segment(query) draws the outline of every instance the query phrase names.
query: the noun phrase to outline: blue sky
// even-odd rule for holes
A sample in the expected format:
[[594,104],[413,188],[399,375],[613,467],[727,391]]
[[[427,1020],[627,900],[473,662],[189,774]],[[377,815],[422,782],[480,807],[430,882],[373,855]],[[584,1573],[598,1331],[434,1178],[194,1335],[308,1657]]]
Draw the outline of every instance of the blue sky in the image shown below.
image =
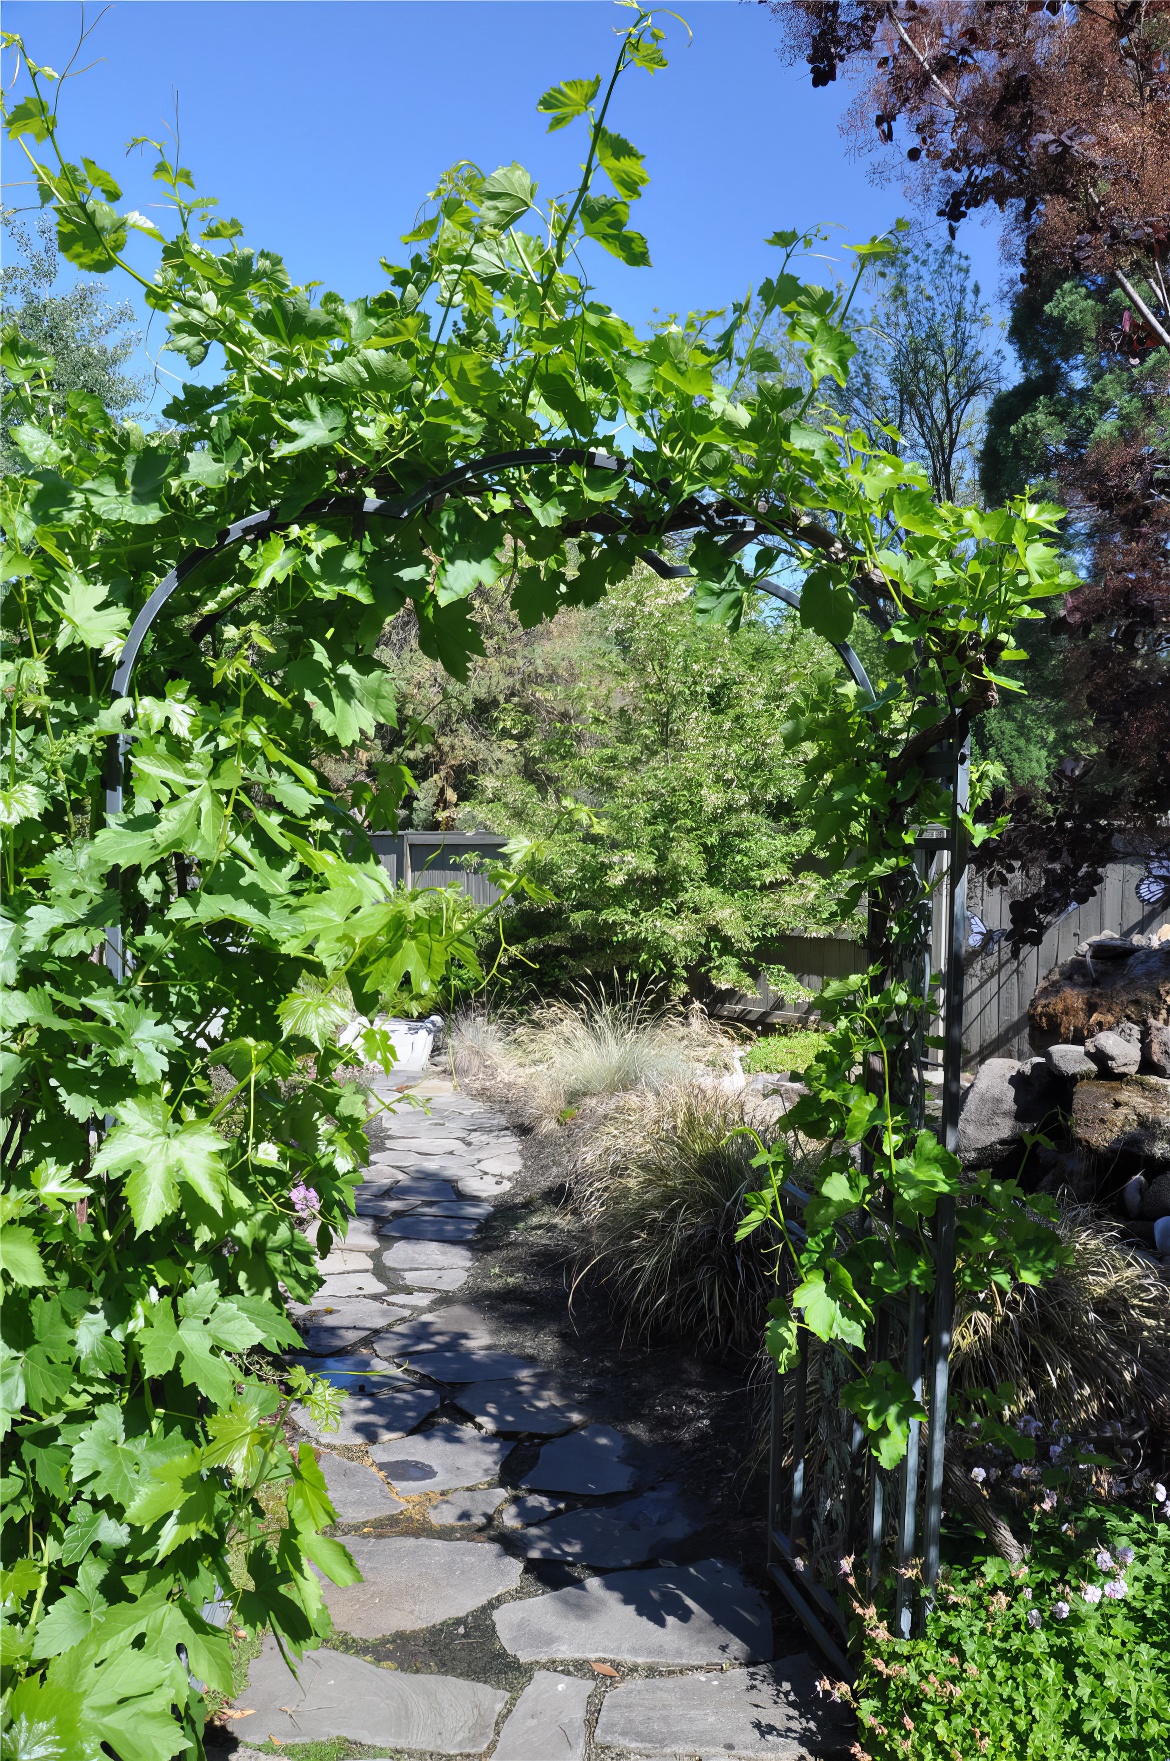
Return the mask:
[[[400,238],[439,171],[458,158],[472,159],[488,170],[517,159],[553,194],[575,185],[582,148],[577,128],[547,135],[535,101],[555,81],[607,71],[613,59],[615,27],[631,16],[605,0],[117,0],[99,21],[80,59],[99,63],[66,86],[62,102],[66,151],[96,159],[122,183],[127,202],[146,211],[159,192],[148,177],[154,155],[124,154],[132,135],[159,135],[174,121],[176,92],[183,156],[201,189],[244,222],[247,241],[281,251],[295,280],[317,280],[349,297],[383,286],[379,256],[401,261]],[[631,71],[610,120],[644,152],[652,180],[632,222],[648,235],[654,267],[631,271],[596,251],[589,266],[602,296],[640,325],[658,311],[720,307],[772,270],[777,256],[762,241],[774,228],[829,226],[831,265],[804,267],[811,279],[832,280],[846,266],[843,245],[887,228],[908,206],[896,183],[876,188],[837,130],[846,89],[812,90],[805,70],[783,66],[776,52],[778,30],[767,7],[734,0],[683,1],[694,42],[668,17],[670,68],[653,76]],[[5,27],[23,34],[33,57],[61,70],[75,46],[82,10],[73,0],[7,0]],[[989,295],[1002,277],[994,232],[968,224],[961,238]],[[10,151],[7,179],[21,175]]]

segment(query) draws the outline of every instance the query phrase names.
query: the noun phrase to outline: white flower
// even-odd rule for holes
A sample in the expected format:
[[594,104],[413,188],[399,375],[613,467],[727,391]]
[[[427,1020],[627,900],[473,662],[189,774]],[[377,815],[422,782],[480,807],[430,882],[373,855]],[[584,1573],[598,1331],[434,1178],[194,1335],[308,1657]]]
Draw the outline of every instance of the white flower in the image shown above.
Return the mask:
[[1094,1605],[1100,1602],[1102,1598],[1102,1590],[1094,1585],[1086,1584],[1082,1586],[1082,1595],[1085,1602]]
[[1028,1627],[1032,1629],[1038,1628],[1042,1623],[1042,1617],[1039,1610],[1033,1608],[1028,1610],[1026,1620]]
[[1052,1612],[1054,1617],[1062,1621],[1067,1619],[1070,1613],[1070,1606],[1065,1600],[1058,1600],[1053,1605]]
[[1162,1483],[1156,1483],[1153,1488],[1153,1494],[1155,1502],[1159,1503],[1163,1503],[1167,1502],[1167,1489]]
[[982,1484],[986,1480],[987,1476],[985,1469],[977,1466],[971,1470],[970,1476],[972,1480],[978,1484]]
[[1040,1507],[1045,1511],[1051,1511],[1056,1507],[1057,1499],[1056,1492],[1050,1488],[1045,1490],[1040,1501]]
[[1117,1601],[1124,1598],[1128,1592],[1127,1585],[1124,1578],[1117,1578],[1105,1586],[1104,1593],[1107,1598]]
[[1113,1569],[1114,1565],[1114,1561],[1112,1555],[1108,1550],[1102,1549],[1097,1552],[1095,1556],[1095,1562],[1099,1570],[1106,1571]]

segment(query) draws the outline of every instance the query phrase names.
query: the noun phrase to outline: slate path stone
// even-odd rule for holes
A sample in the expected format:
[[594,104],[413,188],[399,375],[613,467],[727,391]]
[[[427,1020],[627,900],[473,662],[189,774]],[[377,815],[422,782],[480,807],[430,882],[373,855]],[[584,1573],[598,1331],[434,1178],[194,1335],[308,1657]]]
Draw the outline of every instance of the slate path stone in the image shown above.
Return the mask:
[[400,1500],[395,1497],[379,1474],[373,1468],[320,1450],[318,1458],[330,1498],[342,1522],[368,1521],[395,1514],[404,1508]]
[[382,1253],[383,1263],[393,1271],[402,1271],[413,1269],[450,1269],[468,1273],[475,1260],[471,1250],[455,1243],[439,1241],[401,1241]]
[[372,1270],[372,1259],[370,1253],[335,1247],[329,1254],[316,1262],[316,1269],[323,1277],[350,1272],[368,1272]]
[[481,1174],[474,1174],[459,1178],[458,1183],[459,1192],[469,1198],[487,1198],[502,1194],[511,1190],[511,1182],[505,1178]]
[[471,1239],[477,1232],[479,1225],[475,1219],[463,1217],[422,1216],[412,1213],[394,1217],[387,1222],[381,1232],[403,1238],[439,1242],[462,1242]]
[[522,1164],[518,1155],[498,1155],[483,1159],[476,1164],[482,1174],[505,1177],[520,1174]]
[[381,1244],[372,1228],[365,1220],[354,1219],[349,1223],[344,1237],[343,1246],[344,1250],[371,1255],[378,1251]]
[[336,1629],[355,1637],[370,1639],[396,1632],[419,1630],[465,1614],[515,1586],[524,1567],[496,1543],[420,1538],[409,1536],[377,1537],[347,1537],[347,1543],[364,1581],[343,1587],[323,1580],[323,1593]]
[[584,1761],[586,1750],[586,1716],[592,1684],[575,1677],[540,1669],[524,1690],[504,1725],[493,1755],[493,1761]]
[[438,1526],[464,1525],[482,1527],[489,1523],[500,1505],[508,1496],[506,1488],[490,1487],[462,1491],[431,1506],[427,1513],[431,1522]]
[[349,1271],[326,1277],[313,1299],[314,1305],[336,1301],[340,1298],[358,1296],[381,1296],[385,1294],[385,1287],[368,1269],[363,1271]]
[[481,1223],[491,1215],[492,1207],[486,1202],[461,1199],[448,1201],[426,1202],[419,1205],[413,1214],[418,1217],[446,1217],[467,1219]]
[[467,1280],[470,1269],[443,1268],[408,1270],[397,1274],[410,1286],[434,1292],[452,1292],[460,1289]]
[[321,1358],[299,1357],[292,1360],[339,1388],[359,1393],[376,1391],[392,1383],[402,1386],[414,1386],[384,1359],[367,1354],[355,1354]]
[[469,1427],[441,1426],[399,1444],[375,1445],[370,1455],[398,1492],[444,1491],[472,1486],[495,1478],[512,1447],[510,1442],[484,1436]]
[[382,1335],[380,1343],[386,1355],[412,1361],[413,1366],[435,1380],[452,1385],[491,1382],[536,1371],[539,1367],[531,1361],[503,1351],[450,1348],[426,1349],[421,1346],[399,1348],[400,1329]]
[[326,1356],[345,1352],[373,1332],[406,1318],[407,1312],[372,1298],[346,1298],[310,1309],[304,1322],[303,1341],[306,1350],[313,1355]]
[[370,1444],[405,1436],[434,1411],[440,1404],[441,1396],[436,1392],[403,1381],[383,1390],[367,1393],[349,1393],[342,1404],[340,1422],[336,1429],[325,1431],[318,1426],[307,1409],[299,1405],[292,1408],[291,1415],[294,1421],[311,1436],[322,1441],[345,1445]]
[[638,1472],[627,1458],[628,1440],[610,1426],[594,1425],[557,1440],[543,1448],[536,1464],[523,1478],[523,1485],[534,1490],[570,1492],[585,1495],[603,1495],[630,1490],[637,1484]]
[[[413,1354],[447,1348],[470,1349],[489,1349],[492,1343],[491,1327],[483,1313],[472,1305],[452,1303],[424,1318],[416,1319],[386,1335],[387,1346],[401,1344]],[[397,1258],[418,1253],[418,1246],[402,1244],[390,1251],[397,1257],[392,1263],[389,1255],[385,1256],[388,1264],[418,1264],[417,1260]],[[452,1247],[442,1251],[466,1263],[473,1258],[469,1251]]]
[[670,1553],[670,1544],[692,1534],[701,1520],[682,1503],[676,1486],[663,1486],[637,1499],[602,1508],[578,1510],[530,1528],[523,1538],[526,1557],[566,1559],[604,1569],[634,1566]]
[[382,1669],[359,1658],[324,1650],[308,1651],[297,1665],[299,1680],[291,1674],[271,1636],[251,1665],[242,1704],[254,1710],[246,1725],[262,1742],[272,1735],[281,1743],[301,1743],[335,1737],[390,1750],[404,1749],[444,1755],[481,1755],[489,1748],[507,1694],[483,1684],[440,1675],[416,1675]]
[[[558,1435],[584,1423],[588,1415],[564,1402],[563,1396],[540,1378],[526,1374],[518,1378],[474,1383],[453,1397],[453,1403],[470,1416],[484,1429],[497,1434]],[[423,1367],[429,1362],[424,1356]]]
[[717,1755],[731,1761],[810,1761],[831,1733],[844,1744],[849,1740],[849,1721],[842,1711],[825,1705],[816,1694],[815,1683],[821,1672],[805,1654],[761,1667],[630,1681],[616,1686],[604,1700],[596,1734],[598,1744],[647,1757],[673,1758],[679,1754]]
[[766,1660],[772,1651],[771,1620],[762,1596],[747,1586],[733,1565],[709,1559],[690,1566],[613,1572],[544,1595],[504,1604],[492,1616],[503,1647],[523,1661],[550,1659],[606,1659],[662,1665],[745,1663]]
[[551,1497],[540,1494],[530,1494],[516,1499],[501,1512],[500,1520],[505,1527],[518,1528],[541,1522],[563,1510],[567,1501],[566,1497]]

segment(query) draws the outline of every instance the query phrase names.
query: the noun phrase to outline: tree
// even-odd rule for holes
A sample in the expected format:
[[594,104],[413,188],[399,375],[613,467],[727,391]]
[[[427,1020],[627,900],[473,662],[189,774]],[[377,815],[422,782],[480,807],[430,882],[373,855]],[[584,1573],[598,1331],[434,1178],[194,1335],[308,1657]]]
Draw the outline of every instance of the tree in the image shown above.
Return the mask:
[[835,400],[843,418],[876,438],[883,428],[896,430],[908,455],[923,461],[936,495],[952,501],[973,499],[977,491],[976,451],[986,407],[1002,379],[1000,356],[992,341],[992,318],[971,275],[970,260],[951,246],[939,247],[906,248],[890,262],[876,264],[857,354],[852,361],[848,381]]
[[[751,987],[781,934],[814,932],[841,919],[835,888],[814,870],[811,829],[792,805],[805,779],[804,763],[778,739],[778,730],[800,706],[815,675],[840,664],[790,613],[778,619],[751,608],[738,631],[695,623],[688,587],[639,569],[596,606],[526,636],[497,589],[477,595],[477,618],[488,653],[472,663],[466,683],[447,680],[424,656],[414,660],[402,693],[404,710],[427,723],[427,744],[404,755],[419,783],[419,807],[457,824],[525,835],[540,842],[533,873],[553,897],[543,904],[519,904],[508,914],[507,937],[517,950],[501,970],[543,992],[594,972],[704,997],[723,984]],[[584,829],[563,808],[581,802],[595,819]]]
[[[1015,942],[1040,939],[1048,919],[1093,893],[1119,834],[1164,849],[1170,800],[1167,658],[1170,653],[1170,562],[1166,548],[1170,324],[1166,251],[1170,233],[1170,14],[1155,4],[1008,0],[991,8],[963,0],[922,7],[849,0],[803,0],[777,8],[789,56],[806,59],[816,85],[829,84],[843,67],[857,79],[858,95],[845,125],[862,151],[877,153],[875,175],[893,175],[895,129],[906,129],[907,189],[956,227],[970,211],[992,204],[1004,217],[1006,242],[1022,259],[1022,281],[1010,332],[1025,374],[993,404],[980,474],[989,498],[1030,485],[1061,497],[1072,511],[1065,545],[1084,581],[1049,625],[1033,683],[1060,696],[1040,742],[1025,731],[1040,706],[994,715],[981,739],[1016,759],[1011,780],[1032,785],[1014,798],[1011,827],[981,853],[999,879],[1030,875],[1028,895],[1013,908]],[[1055,763],[1041,787],[1034,762],[1046,744]]]
[[[4,227],[20,256],[0,269],[0,315],[5,326],[11,325],[29,348],[53,361],[50,383],[53,393],[62,400],[70,390],[96,397],[111,415],[124,416],[149,392],[146,383],[120,372],[140,341],[129,302],[110,303],[102,280],[79,280],[61,292],[54,292],[60,276],[61,261],[51,223],[42,215],[33,230],[8,214]],[[20,469],[20,459],[5,445],[3,469]]]

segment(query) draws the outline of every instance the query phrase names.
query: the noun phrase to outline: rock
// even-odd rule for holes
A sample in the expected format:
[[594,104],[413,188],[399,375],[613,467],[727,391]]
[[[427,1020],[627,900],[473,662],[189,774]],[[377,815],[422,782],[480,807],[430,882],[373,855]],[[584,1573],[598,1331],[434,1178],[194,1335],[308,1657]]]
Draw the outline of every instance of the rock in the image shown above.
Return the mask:
[[586,1750],[586,1715],[592,1684],[579,1678],[539,1669],[524,1690],[504,1725],[492,1761],[584,1761]]
[[1100,1072],[1107,1077],[1118,1078],[1136,1074],[1140,1061],[1140,1051],[1139,1046],[1117,1032],[1105,1031],[1091,1037],[1085,1041],[1085,1052]]
[[401,1361],[411,1361],[413,1367],[433,1379],[449,1384],[495,1382],[508,1377],[536,1373],[539,1367],[530,1361],[502,1351],[465,1349],[456,1348],[397,1352],[394,1334],[383,1334],[379,1343],[389,1355],[400,1356]]
[[305,1349],[317,1357],[343,1353],[373,1332],[406,1318],[406,1312],[371,1298],[341,1298],[333,1304],[296,1306],[293,1312],[302,1320]]
[[496,1155],[477,1162],[477,1167],[480,1173],[487,1176],[512,1177],[518,1175],[522,1169],[521,1156],[517,1155]]
[[314,1304],[335,1301],[340,1298],[355,1296],[384,1296],[387,1288],[369,1271],[362,1272],[350,1271],[327,1277],[312,1299]]
[[994,1167],[1016,1148],[1024,1133],[1035,1131],[1049,1113],[1056,1095],[1053,1076],[1041,1060],[1021,1062],[1007,1059],[989,1059],[980,1066],[964,1100],[958,1131],[958,1154],[966,1167]]
[[1098,1073],[1097,1066],[1083,1047],[1075,1045],[1054,1045],[1047,1048],[1044,1055],[1047,1066],[1057,1076],[1067,1080],[1082,1080],[1095,1078]]
[[1155,1249],[1161,1255],[1170,1257],[1170,1217],[1162,1217],[1153,1224]]
[[438,1408],[442,1396],[436,1391],[419,1387],[404,1379],[392,1387],[372,1393],[350,1393],[342,1404],[340,1422],[336,1430],[324,1431],[313,1419],[307,1408],[296,1404],[291,1410],[291,1417],[297,1425],[315,1439],[340,1445],[370,1444],[405,1436]]
[[530,1494],[516,1499],[502,1511],[500,1519],[503,1525],[511,1528],[524,1527],[542,1521],[546,1518],[557,1514],[565,1508],[568,1496],[553,1497],[537,1494]]
[[507,1490],[500,1486],[462,1491],[429,1507],[427,1514],[431,1522],[438,1526],[465,1526],[485,1527],[492,1519],[499,1506],[508,1496]]
[[482,1755],[490,1745],[500,1713],[508,1697],[502,1690],[448,1676],[385,1670],[351,1655],[324,1650],[309,1650],[298,1663],[295,1678],[282,1658],[275,1639],[269,1636],[251,1666],[242,1704],[252,1709],[256,1738],[265,1742],[270,1735],[285,1744],[341,1738],[380,1749],[406,1749],[431,1754]]
[[636,1485],[639,1475],[629,1459],[629,1440],[608,1426],[594,1425],[543,1447],[536,1464],[521,1481],[526,1488],[597,1496],[630,1490]]
[[[452,1397],[453,1404],[476,1420],[482,1429],[498,1434],[521,1434],[555,1436],[586,1423],[587,1414],[570,1404],[555,1386],[542,1381],[539,1372],[505,1380],[476,1382]],[[428,1368],[425,1358],[421,1367]]]
[[1145,1220],[1157,1223],[1161,1219],[1170,1217],[1170,1173],[1163,1173],[1156,1176],[1148,1182],[1142,1196],[1139,1214]]
[[393,1151],[403,1156],[434,1155],[438,1154],[457,1155],[466,1153],[467,1146],[463,1139],[451,1135],[423,1133],[408,1137],[394,1133],[392,1137]]
[[688,1567],[609,1573],[544,1595],[511,1602],[497,1609],[493,1617],[503,1647],[524,1662],[545,1659],[610,1659],[639,1663],[673,1665],[764,1661],[772,1650],[771,1619],[762,1597],[744,1583],[737,1569],[721,1561],[707,1560]]
[[1032,1045],[1039,1051],[1051,1043],[1082,1043],[1102,1032],[1115,1029],[1122,1023],[1170,1022],[1170,940],[1151,948],[1135,948],[1130,957],[1118,960],[1077,957],[1053,969],[1036,991],[1029,1007],[1029,1034]]
[[1170,1166],[1170,1082],[1156,1077],[1135,1076],[1122,1081],[1099,1081],[1078,1085],[1074,1091],[1071,1121],[1072,1136],[1097,1156],[1114,1158],[1126,1152],[1147,1164]]
[[402,1238],[435,1242],[462,1242],[470,1239],[478,1232],[479,1222],[471,1218],[424,1215],[412,1213],[391,1219],[383,1226],[382,1233]]
[[290,1362],[300,1362],[303,1367],[339,1388],[358,1393],[375,1392],[391,1383],[400,1386],[415,1386],[380,1358],[369,1354],[356,1354],[315,1359],[303,1356],[290,1357]]
[[458,1183],[459,1192],[469,1198],[488,1198],[505,1193],[511,1189],[511,1180],[491,1175],[472,1174],[459,1178]]
[[469,1276],[469,1270],[435,1268],[404,1271],[398,1275],[409,1285],[431,1291],[451,1292],[460,1289]]
[[[383,1343],[387,1351],[397,1355],[412,1355],[442,1349],[475,1350],[488,1349],[491,1345],[491,1326],[483,1312],[468,1304],[450,1304],[427,1316],[415,1319],[385,1335]],[[416,1245],[401,1244],[391,1252],[397,1255],[413,1255],[419,1251]],[[452,1256],[473,1258],[468,1250],[453,1247],[441,1250]]]
[[408,1493],[461,1489],[495,1479],[513,1446],[511,1442],[486,1437],[469,1427],[442,1425],[404,1443],[377,1445],[370,1449],[371,1457],[398,1492]]
[[836,1754],[852,1738],[851,1720],[843,1707],[833,1707],[818,1696],[815,1683],[823,1671],[804,1654],[772,1664],[745,1669],[626,1681],[613,1688],[604,1701],[596,1733],[597,1744],[649,1757],[701,1754],[732,1761],[808,1761],[809,1755],[822,1753],[827,1740]]
[[1143,1061],[1149,1072],[1162,1078],[1170,1078],[1170,1025],[1162,1023],[1150,1022],[1145,1025],[1142,1043]]
[[344,1273],[363,1273],[372,1271],[372,1258],[368,1253],[335,1248],[327,1255],[316,1262],[316,1269],[324,1277]]
[[1141,1216],[1142,1202],[1147,1184],[1145,1176],[1139,1173],[1133,1176],[1126,1184],[1121,1193],[1121,1202],[1126,1215],[1132,1219]]
[[1079,957],[1095,960],[1128,960],[1137,953],[1140,946],[1145,946],[1144,942],[1138,943],[1126,937],[1120,937],[1107,932],[1103,932],[1088,938],[1077,946],[1076,952]]
[[352,1522],[374,1520],[400,1512],[405,1506],[392,1493],[384,1480],[372,1467],[318,1450],[317,1460],[325,1479],[330,1498],[341,1521]]
[[413,1214],[417,1217],[439,1217],[469,1220],[476,1223],[486,1220],[492,1213],[492,1206],[485,1202],[466,1199],[457,1199],[452,1201],[428,1202],[419,1205]]
[[455,1243],[427,1240],[423,1241],[400,1241],[383,1253],[382,1257],[384,1265],[395,1271],[444,1269],[468,1272],[475,1260],[472,1251]]
[[498,1543],[394,1536],[390,1537],[347,1537],[346,1543],[362,1575],[363,1582],[342,1587],[323,1581],[323,1593],[336,1629],[355,1637],[370,1639],[396,1632],[418,1630],[464,1615],[516,1585],[523,1570],[521,1562],[510,1557]]
[[665,1485],[639,1498],[603,1508],[577,1510],[537,1526],[530,1527],[523,1538],[526,1558],[561,1558],[604,1569],[634,1566],[663,1556],[671,1544],[693,1533],[701,1521],[681,1502],[677,1485]]
[[344,1237],[344,1250],[351,1250],[366,1255],[373,1255],[381,1245],[374,1231],[367,1221],[354,1219],[349,1224]]

